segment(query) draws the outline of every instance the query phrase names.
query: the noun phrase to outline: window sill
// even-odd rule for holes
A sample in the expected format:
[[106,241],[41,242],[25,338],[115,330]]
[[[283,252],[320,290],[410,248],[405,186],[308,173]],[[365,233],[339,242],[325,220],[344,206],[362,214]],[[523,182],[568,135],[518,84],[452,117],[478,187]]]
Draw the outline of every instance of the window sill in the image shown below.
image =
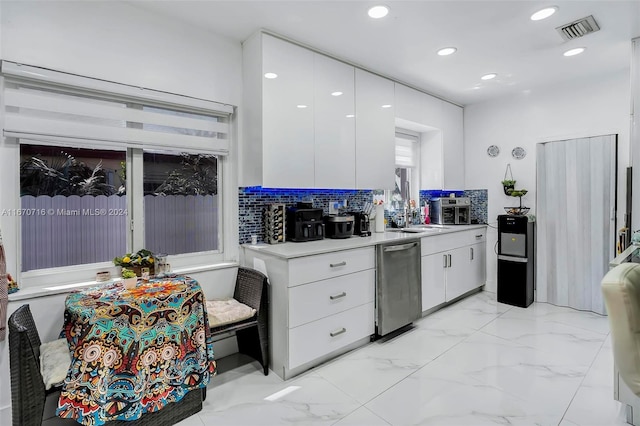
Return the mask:
[[[119,277],[105,282],[90,281],[46,286],[33,287],[21,289],[17,292],[8,295],[9,302],[13,302],[58,294],[64,294],[85,288],[120,281]],[[216,264],[185,267],[173,270],[172,273],[186,275],[201,272],[218,270],[230,268],[235,268],[240,265],[236,262],[222,262]]]

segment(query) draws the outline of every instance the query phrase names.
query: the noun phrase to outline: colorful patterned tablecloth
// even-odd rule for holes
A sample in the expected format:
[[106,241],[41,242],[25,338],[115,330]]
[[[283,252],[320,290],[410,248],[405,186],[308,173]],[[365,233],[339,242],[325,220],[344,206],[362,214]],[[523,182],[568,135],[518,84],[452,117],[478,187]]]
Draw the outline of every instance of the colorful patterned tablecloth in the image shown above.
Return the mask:
[[212,341],[208,324],[204,295],[197,281],[187,277],[174,277],[163,279],[153,279],[147,283],[139,283],[135,289],[126,290],[120,282],[99,286],[70,294],[66,299],[63,331],[72,352],[72,363],[60,396],[57,415],[63,418],[72,418],[85,425],[101,425],[110,420],[136,420],[145,413],[158,411],[170,403],[180,401],[188,391],[205,387],[216,372]]

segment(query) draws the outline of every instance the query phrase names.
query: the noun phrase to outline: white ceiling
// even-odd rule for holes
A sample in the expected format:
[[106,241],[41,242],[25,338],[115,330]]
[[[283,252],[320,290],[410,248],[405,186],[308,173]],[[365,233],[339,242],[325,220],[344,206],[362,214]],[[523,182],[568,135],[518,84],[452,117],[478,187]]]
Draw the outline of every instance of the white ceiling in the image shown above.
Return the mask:
[[[605,75],[629,70],[631,38],[640,37],[640,0],[624,1],[516,1],[359,1],[210,1],[169,0],[135,2],[136,6],[197,25],[240,42],[261,28],[313,47],[334,56],[462,105],[480,102],[498,97],[579,80],[586,84]],[[592,14],[602,30],[565,43],[554,28]],[[386,4],[391,10],[385,19],[373,20],[367,16],[367,8],[378,3]],[[542,21],[530,21],[530,14],[550,4],[560,8],[552,17]],[[570,47],[587,46],[586,53],[573,57],[565,57],[561,54]],[[459,52],[447,57],[436,56],[436,49],[455,45]],[[499,74],[495,80],[483,81],[479,77],[491,71]]]

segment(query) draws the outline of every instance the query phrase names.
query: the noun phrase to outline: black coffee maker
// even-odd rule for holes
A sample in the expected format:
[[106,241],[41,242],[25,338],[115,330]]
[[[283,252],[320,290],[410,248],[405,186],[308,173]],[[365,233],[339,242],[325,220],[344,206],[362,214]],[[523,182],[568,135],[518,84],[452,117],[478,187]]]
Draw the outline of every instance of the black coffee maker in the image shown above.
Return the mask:
[[323,239],[325,234],[323,219],[323,210],[320,208],[313,208],[311,203],[298,202],[295,207],[288,208],[286,214],[286,239],[289,241],[300,242],[318,240]]
[[353,216],[355,218],[353,235],[358,235],[364,237],[371,236],[370,225],[370,220],[369,215],[363,212],[349,212],[348,214]]

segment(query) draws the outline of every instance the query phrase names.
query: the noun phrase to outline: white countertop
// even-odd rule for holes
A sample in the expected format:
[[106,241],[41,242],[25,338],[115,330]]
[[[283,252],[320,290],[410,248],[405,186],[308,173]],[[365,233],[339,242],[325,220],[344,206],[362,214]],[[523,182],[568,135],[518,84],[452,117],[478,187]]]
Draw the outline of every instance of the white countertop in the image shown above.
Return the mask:
[[337,251],[370,246],[390,242],[408,240],[475,229],[485,229],[487,225],[481,224],[475,225],[447,225],[447,228],[432,228],[423,232],[415,233],[394,232],[390,231],[382,233],[374,233],[369,237],[352,236],[346,239],[332,239],[326,238],[322,240],[303,242],[288,242],[270,245],[272,244],[261,243],[256,245],[246,244],[242,245],[243,249],[255,251],[287,259],[307,256]]

